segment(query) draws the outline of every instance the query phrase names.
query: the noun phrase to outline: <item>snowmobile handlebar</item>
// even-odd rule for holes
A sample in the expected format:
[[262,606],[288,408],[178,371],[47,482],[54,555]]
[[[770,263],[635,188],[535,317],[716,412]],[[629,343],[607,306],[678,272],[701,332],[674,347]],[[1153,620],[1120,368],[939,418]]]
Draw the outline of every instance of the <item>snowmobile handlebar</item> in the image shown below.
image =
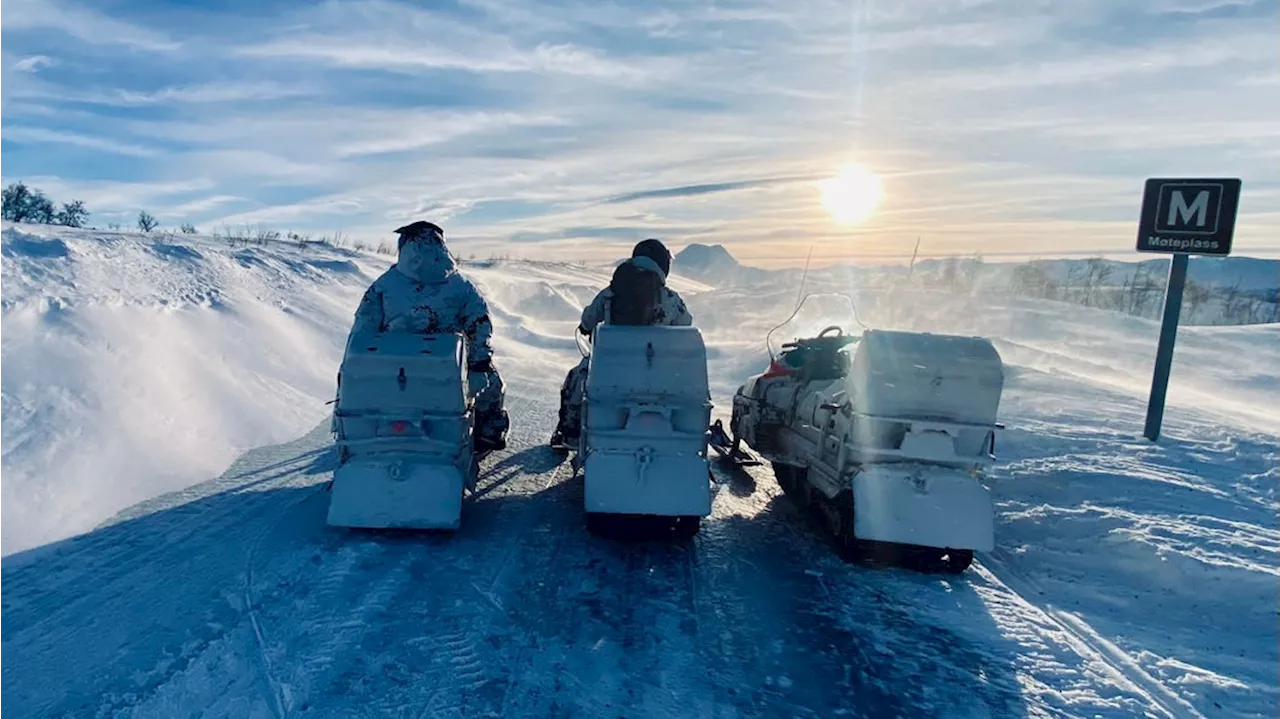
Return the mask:
[[[776,325],[766,333],[765,344],[771,361],[776,361],[778,355],[772,343],[772,337],[779,330],[800,315],[802,308],[812,300],[822,301],[823,298],[840,299],[847,309],[847,316],[859,326],[868,329],[858,316],[856,305],[850,295],[838,292],[832,293],[814,293],[806,295],[797,305],[788,318]],[[835,331],[837,337],[847,338],[850,343],[857,341],[856,336],[847,335],[841,326],[829,325],[816,336],[822,338],[827,337],[830,332]],[[793,349],[806,340],[799,339],[782,344],[779,349]]]

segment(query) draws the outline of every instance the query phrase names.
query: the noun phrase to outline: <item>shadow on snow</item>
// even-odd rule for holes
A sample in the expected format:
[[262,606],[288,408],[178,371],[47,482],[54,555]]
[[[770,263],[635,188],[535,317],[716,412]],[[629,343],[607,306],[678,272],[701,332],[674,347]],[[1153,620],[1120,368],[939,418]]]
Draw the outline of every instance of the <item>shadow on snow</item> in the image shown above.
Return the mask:
[[[4,709],[17,716],[112,715],[144,708],[162,714],[341,716],[958,716],[1020,716],[1026,713],[1012,665],[1014,651],[967,580],[845,565],[789,504],[775,494],[752,517],[732,514],[705,519],[700,536],[684,542],[619,542],[587,533],[582,514],[582,483],[548,447],[514,449],[486,461],[479,491],[465,502],[463,525],[456,534],[341,530],[324,524],[334,455],[321,427],[298,441],[248,454],[220,479],[189,491],[190,501],[165,507],[161,501],[94,532],[4,560]],[[777,490],[773,483],[740,476],[726,487],[734,498]]]

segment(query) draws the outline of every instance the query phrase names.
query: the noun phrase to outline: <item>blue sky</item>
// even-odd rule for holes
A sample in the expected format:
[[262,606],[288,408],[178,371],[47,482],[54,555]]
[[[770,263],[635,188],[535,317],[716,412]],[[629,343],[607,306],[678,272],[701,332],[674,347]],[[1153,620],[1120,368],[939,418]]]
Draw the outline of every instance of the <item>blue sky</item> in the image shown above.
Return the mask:
[[[670,243],[717,242],[757,264],[800,264],[812,244],[817,262],[845,259],[876,261],[908,254],[919,236],[925,253],[1131,254],[1143,179],[1149,176],[1233,176],[1245,180],[1235,244],[1243,254],[1280,255],[1280,12],[1273,0],[948,0],[664,2],[458,0],[438,3],[253,1],[148,3],[125,0],[8,0],[3,15],[3,180],[25,180],[59,200],[83,198],[99,227],[149,210],[168,226],[190,221],[205,230],[250,223],[387,242],[398,225],[424,217],[441,223],[463,253],[594,259],[615,255],[647,235]],[[836,224],[820,203],[815,183],[853,161],[881,175],[886,197],[875,217],[853,228]]]

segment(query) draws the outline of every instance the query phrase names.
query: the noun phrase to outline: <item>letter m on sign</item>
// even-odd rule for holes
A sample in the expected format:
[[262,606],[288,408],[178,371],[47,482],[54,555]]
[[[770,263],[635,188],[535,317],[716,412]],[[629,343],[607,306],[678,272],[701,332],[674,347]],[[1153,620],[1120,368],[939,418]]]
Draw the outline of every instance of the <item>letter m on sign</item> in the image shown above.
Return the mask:
[[1211,235],[1217,232],[1224,186],[1215,183],[1175,184],[1162,185],[1156,217],[1156,231]]

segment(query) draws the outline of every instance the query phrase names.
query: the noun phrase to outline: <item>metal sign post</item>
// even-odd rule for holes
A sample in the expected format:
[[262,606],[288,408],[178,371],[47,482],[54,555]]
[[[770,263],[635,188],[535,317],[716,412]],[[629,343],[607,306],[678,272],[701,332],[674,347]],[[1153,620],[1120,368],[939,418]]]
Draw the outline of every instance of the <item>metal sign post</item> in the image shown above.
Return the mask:
[[1230,253],[1241,183],[1240,179],[1148,179],[1146,183],[1137,241],[1137,251],[1172,253],[1160,333],[1144,431],[1145,438],[1155,441],[1159,438],[1163,416],[1185,281],[1191,254],[1226,256]]

